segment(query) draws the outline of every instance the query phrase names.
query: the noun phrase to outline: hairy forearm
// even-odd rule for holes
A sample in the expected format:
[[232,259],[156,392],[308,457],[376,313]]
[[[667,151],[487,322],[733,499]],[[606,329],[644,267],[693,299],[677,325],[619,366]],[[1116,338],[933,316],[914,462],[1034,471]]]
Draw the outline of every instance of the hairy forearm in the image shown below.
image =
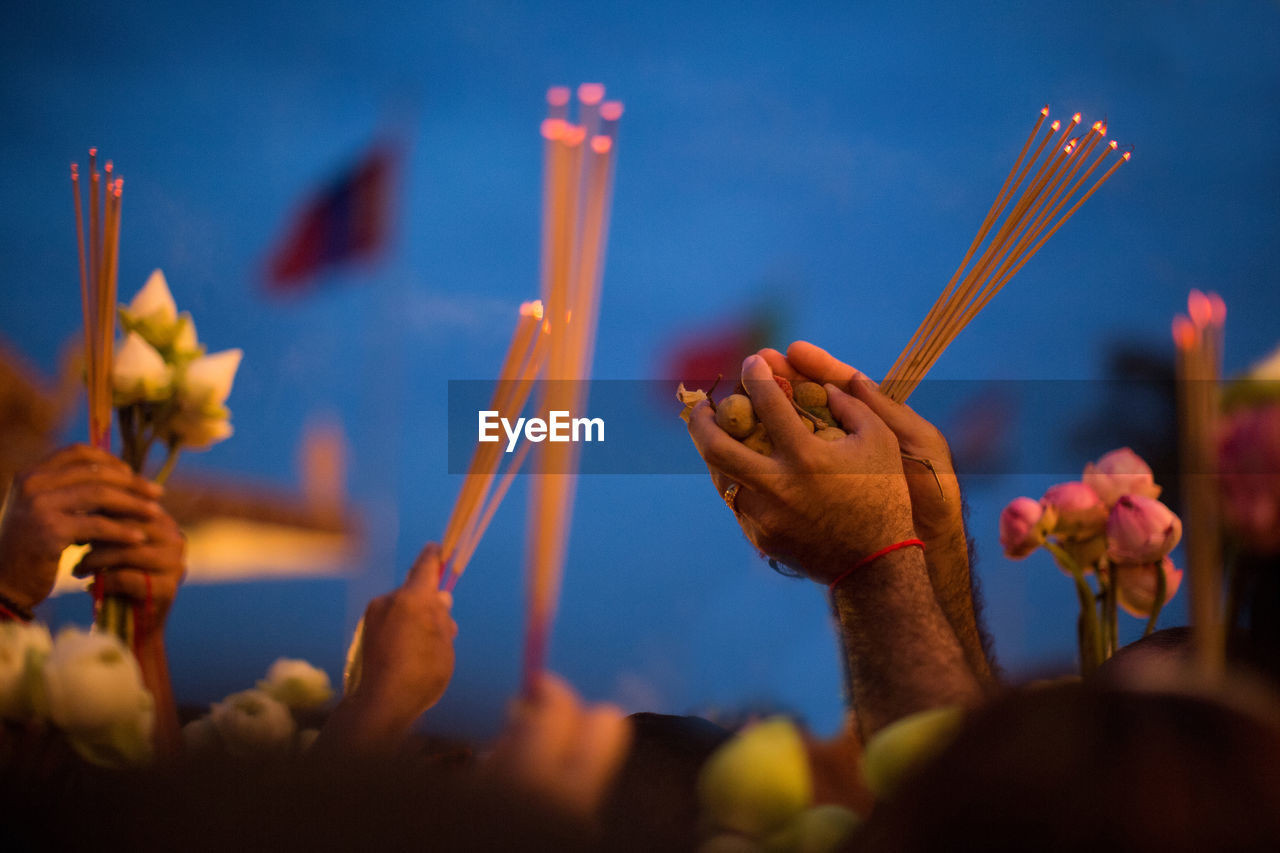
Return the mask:
[[922,553],[916,548],[897,550],[854,572],[836,587],[834,598],[850,680],[851,702],[856,711],[864,740],[885,726],[909,714],[939,706],[977,703],[982,692],[955,634],[936,599]]
[[958,521],[952,528],[929,537],[920,536],[926,544],[925,559],[929,578],[936,600],[959,643],[967,663],[980,683],[990,686],[995,680],[978,619],[968,546],[963,523]]

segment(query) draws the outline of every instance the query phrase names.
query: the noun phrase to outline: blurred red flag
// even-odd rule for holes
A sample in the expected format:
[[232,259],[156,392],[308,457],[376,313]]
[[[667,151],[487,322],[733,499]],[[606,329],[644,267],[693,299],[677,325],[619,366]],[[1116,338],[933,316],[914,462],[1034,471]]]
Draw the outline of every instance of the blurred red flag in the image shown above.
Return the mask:
[[284,239],[280,241],[268,260],[267,289],[277,294],[303,291],[321,270],[351,261],[369,261],[375,259],[387,245],[391,231],[393,190],[399,166],[399,148],[385,142],[378,142],[355,165],[310,199],[296,216]]

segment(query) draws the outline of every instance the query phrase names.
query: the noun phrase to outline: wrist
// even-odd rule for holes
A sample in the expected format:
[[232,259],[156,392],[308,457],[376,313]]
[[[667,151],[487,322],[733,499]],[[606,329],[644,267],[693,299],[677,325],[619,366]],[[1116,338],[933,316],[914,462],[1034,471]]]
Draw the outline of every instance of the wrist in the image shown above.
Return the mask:
[[829,591],[834,594],[839,586],[850,577],[880,561],[889,561],[897,555],[908,549],[914,550],[918,549],[921,556],[926,546],[924,542],[913,536],[892,543],[864,557],[845,569],[828,584]]

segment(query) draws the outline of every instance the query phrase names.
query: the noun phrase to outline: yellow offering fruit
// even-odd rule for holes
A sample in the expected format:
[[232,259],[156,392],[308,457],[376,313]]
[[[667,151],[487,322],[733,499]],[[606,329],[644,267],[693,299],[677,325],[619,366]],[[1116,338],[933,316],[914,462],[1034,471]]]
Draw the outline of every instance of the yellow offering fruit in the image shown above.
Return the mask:
[[725,744],[710,757],[700,772],[697,789],[704,816],[712,820],[716,826],[755,837],[760,837],[782,828],[810,806],[812,799],[812,782],[807,753],[803,740],[793,724],[785,718],[774,717],[751,726]]
[[782,829],[765,839],[764,848],[769,853],[831,853],[840,848],[861,822],[859,816],[848,808],[838,805],[831,804],[816,806],[803,812]]
[[750,435],[758,422],[749,398],[741,394],[732,394],[717,403],[715,416],[717,424],[730,435],[737,439],[744,439]]
[[803,381],[793,385],[795,403],[804,409],[808,410],[828,406],[828,397],[825,388],[816,382]]
[[848,435],[841,429],[833,427],[828,427],[821,430],[816,433],[817,437],[826,441],[840,441]]
[[764,425],[758,423],[754,429],[747,437],[742,440],[743,445],[767,457],[772,455],[773,451],[773,446],[770,438]]
[[878,798],[889,797],[912,771],[945,748],[952,740],[963,722],[963,712],[961,708],[953,706],[928,710],[907,716],[880,730],[865,746],[862,763],[862,775],[868,789]]

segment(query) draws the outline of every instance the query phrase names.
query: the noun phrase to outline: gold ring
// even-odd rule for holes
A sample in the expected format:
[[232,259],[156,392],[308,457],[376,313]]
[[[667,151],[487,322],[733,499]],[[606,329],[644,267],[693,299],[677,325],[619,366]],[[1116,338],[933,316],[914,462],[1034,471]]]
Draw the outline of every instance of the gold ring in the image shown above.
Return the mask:
[[736,500],[740,487],[738,483],[731,483],[724,491],[722,497],[726,504],[735,515],[737,514],[736,505]]

